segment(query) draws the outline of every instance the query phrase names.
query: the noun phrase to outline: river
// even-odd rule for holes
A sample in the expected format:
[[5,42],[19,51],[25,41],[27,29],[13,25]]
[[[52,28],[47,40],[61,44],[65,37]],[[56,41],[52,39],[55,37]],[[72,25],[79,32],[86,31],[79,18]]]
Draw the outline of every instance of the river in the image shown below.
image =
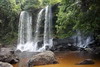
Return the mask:
[[[66,51],[68,52],[55,52],[55,54],[59,63],[57,64],[41,65],[39,66],[33,66],[36,67],[99,67],[100,65],[100,59],[95,57],[93,57],[88,53],[84,52],[86,53],[82,52],[76,51],[68,51],[70,52]],[[77,65],[75,64],[84,60],[85,59],[93,59],[95,63],[96,64],[88,65]],[[18,64],[15,64],[12,66],[17,67],[18,67]]]

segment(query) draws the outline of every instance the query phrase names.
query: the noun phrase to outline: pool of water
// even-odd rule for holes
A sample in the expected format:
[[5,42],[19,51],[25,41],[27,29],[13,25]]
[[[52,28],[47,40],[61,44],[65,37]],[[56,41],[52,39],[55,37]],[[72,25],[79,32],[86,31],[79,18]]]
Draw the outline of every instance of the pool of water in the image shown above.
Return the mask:
[[[100,59],[96,59],[96,57],[93,58],[90,54],[82,52],[76,51],[70,51],[68,52],[56,52],[55,54],[59,63],[57,64],[41,65],[39,66],[33,66],[36,67],[100,67]],[[93,59],[95,63],[96,64],[88,65],[76,65],[76,63],[78,63],[84,60],[85,59]],[[18,67],[18,64],[16,64],[12,66],[17,67]],[[25,62],[25,59],[24,60]]]

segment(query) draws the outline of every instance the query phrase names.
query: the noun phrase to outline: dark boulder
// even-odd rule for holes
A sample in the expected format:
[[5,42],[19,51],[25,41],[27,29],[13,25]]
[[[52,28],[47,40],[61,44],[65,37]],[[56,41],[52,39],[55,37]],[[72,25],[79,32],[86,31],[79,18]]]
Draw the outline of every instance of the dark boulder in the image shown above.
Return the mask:
[[17,63],[19,60],[17,56],[15,55],[14,50],[13,50],[10,48],[1,48],[0,53],[0,61],[5,62],[7,62],[13,64]]
[[95,49],[93,51],[94,54],[100,55],[100,47],[95,47]]
[[86,60],[79,62],[81,63],[77,63],[77,65],[88,65],[96,63],[91,59],[84,59]]
[[66,38],[62,39],[53,39],[53,45],[51,49],[49,50],[56,51],[60,51],[73,50],[77,50],[77,47],[72,44],[74,44],[74,40],[70,38]]

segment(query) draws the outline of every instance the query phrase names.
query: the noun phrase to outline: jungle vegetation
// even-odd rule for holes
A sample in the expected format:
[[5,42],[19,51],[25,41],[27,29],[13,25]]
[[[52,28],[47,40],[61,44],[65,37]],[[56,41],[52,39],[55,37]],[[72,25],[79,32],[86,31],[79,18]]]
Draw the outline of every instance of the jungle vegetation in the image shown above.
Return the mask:
[[53,16],[55,16],[54,19],[56,16],[56,20],[52,22],[56,24],[54,26],[56,30],[54,31],[55,33],[55,37],[62,38],[64,38],[76,33],[73,31],[77,30],[84,31],[84,34],[91,33],[93,33],[93,37],[94,35],[95,39],[99,39],[100,41],[100,1],[98,0],[0,0],[0,43],[3,44],[12,44],[16,42],[18,37],[18,24],[20,12],[23,10],[26,10],[43,8],[47,5],[53,5],[58,4],[57,8]]

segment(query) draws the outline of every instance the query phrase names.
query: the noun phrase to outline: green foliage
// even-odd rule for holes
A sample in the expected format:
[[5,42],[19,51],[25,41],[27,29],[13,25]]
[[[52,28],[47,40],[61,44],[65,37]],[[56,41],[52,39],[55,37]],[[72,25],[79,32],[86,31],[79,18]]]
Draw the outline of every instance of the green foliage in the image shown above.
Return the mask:
[[[94,33],[94,36],[99,39],[100,39],[100,31],[99,33],[100,29],[100,1],[98,0],[0,0],[0,42],[4,43],[5,44],[10,44],[16,40],[17,39],[18,29],[17,31],[18,27],[18,23],[19,15],[22,9],[23,10],[32,10],[36,9],[41,8],[47,5],[55,5],[56,3],[60,3],[59,5],[59,9],[56,10],[54,14],[57,14],[56,17],[57,15],[57,20],[55,25],[56,31],[57,29],[56,33],[57,37],[65,38],[66,37],[73,35],[75,30],[85,31],[85,33],[90,33],[90,32]],[[54,16],[56,15],[52,15]]]
[[26,0],[26,2],[25,0],[23,4],[21,4],[21,8],[24,10],[32,9],[37,8],[41,7],[40,6],[40,2],[37,0]]
[[[19,14],[21,10],[19,5],[16,5],[16,2],[13,0],[0,0],[0,21],[1,19],[0,26],[0,41],[2,41],[2,42],[7,44],[13,42],[8,38],[10,37],[12,37],[11,39],[13,40],[14,38],[15,40],[15,36],[18,36],[12,33],[17,33],[17,24],[16,26],[17,22],[16,24],[18,18],[17,17]],[[9,37],[7,38],[5,37]],[[9,36],[9,34],[10,34],[10,35]],[[7,40],[8,40],[8,41],[7,42]],[[14,36],[14,37],[13,37],[13,36]]]
[[100,22],[99,24],[100,20],[100,11],[99,13],[100,9],[100,1],[98,0],[93,1],[95,0],[62,0],[61,2],[61,6],[59,6],[59,13],[57,14],[58,20],[57,18],[56,26],[55,26],[57,30],[58,37],[65,37],[69,36],[74,33],[73,30],[78,30],[85,31],[85,33],[88,33],[93,32],[96,37],[100,37],[97,35],[100,35],[100,33],[97,31],[100,31]]
[[[74,33],[72,33],[74,25],[77,23],[78,10],[79,11],[76,4],[78,3],[74,1],[64,0],[61,2],[61,6],[59,6],[59,13],[57,14],[58,18],[57,23],[56,21],[57,25],[56,26],[58,37],[62,37],[60,38],[65,37],[72,35]],[[77,7],[77,11],[76,9]],[[66,6],[66,4],[67,4],[67,5]],[[59,36],[60,35],[62,36]],[[63,37],[63,35],[64,35],[64,36]]]
[[16,0],[16,4],[23,4],[25,1],[26,0]]
[[39,0],[41,5],[44,6],[49,5],[53,5],[57,3],[61,2],[61,0]]

